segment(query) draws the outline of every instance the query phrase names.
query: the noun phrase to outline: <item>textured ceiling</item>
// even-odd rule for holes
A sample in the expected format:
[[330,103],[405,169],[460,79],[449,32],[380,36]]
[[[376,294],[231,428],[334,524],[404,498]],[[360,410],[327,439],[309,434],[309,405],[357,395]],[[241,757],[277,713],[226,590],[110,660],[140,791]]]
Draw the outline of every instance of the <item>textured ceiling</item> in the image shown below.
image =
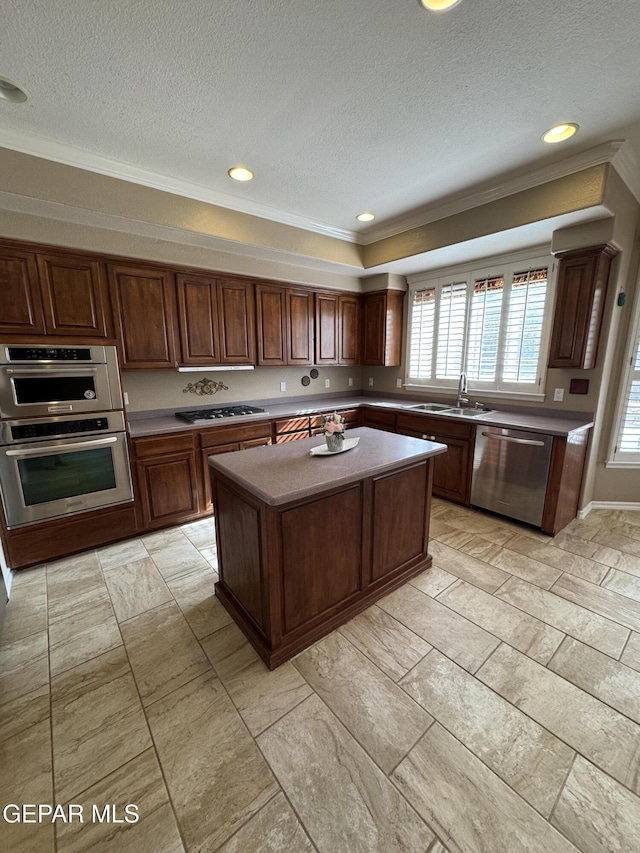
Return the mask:
[[[570,0],[464,0],[448,14],[430,15],[414,0],[110,0],[4,0],[0,38],[0,73],[25,88],[31,97],[25,105],[0,102],[0,144],[123,176],[131,175],[159,186],[186,184],[217,203],[287,221],[367,234],[373,230],[354,221],[358,211],[373,210],[377,215],[375,226],[518,170],[536,169],[615,137],[640,144],[640,1]],[[540,134],[558,121],[577,121],[582,129],[573,141],[554,147],[543,145]],[[238,162],[252,167],[257,178],[249,184],[235,184],[225,171]]]

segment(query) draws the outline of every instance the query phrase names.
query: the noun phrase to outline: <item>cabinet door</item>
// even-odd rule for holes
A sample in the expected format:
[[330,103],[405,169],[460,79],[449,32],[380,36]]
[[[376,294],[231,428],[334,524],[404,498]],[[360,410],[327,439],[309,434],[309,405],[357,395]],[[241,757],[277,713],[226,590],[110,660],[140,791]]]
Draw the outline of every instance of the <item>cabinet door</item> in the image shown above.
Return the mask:
[[401,365],[402,315],[404,294],[399,291],[386,291],[377,293],[366,294],[364,298],[362,331],[363,351],[362,363],[366,365],[397,366]]
[[257,284],[256,289],[256,305],[258,350],[257,363],[262,366],[277,366],[286,364],[286,349],[285,342],[287,333],[286,326],[286,293],[284,289],[276,286]]
[[206,365],[220,363],[219,340],[220,336],[216,279],[212,278],[179,274],[177,278],[178,313],[180,329],[181,353],[181,362],[186,365]]
[[601,247],[563,254],[560,259],[556,293],[556,304],[549,362],[549,368],[588,369],[595,367],[607,288],[612,252],[609,247]]
[[287,349],[286,356],[288,365],[304,365],[313,364],[314,356],[314,342],[313,325],[314,321],[313,298],[313,293],[306,291],[287,289],[286,294],[287,320]]
[[208,463],[209,456],[236,451],[240,449],[240,442],[231,442],[224,444],[205,448],[201,450],[201,460],[203,477],[204,509],[205,512],[211,512],[213,507],[212,496],[210,467]]
[[185,450],[158,457],[150,457],[136,462],[137,476],[139,486],[144,524],[145,528],[162,527],[182,522],[197,516],[200,512],[198,481],[194,450]]
[[107,338],[112,337],[111,308],[102,264],[98,261],[80,256],[38,254],[37,260],[42,290],[46,329],[48,334],[81,337]]
[[34,253],[4,247],[0,247],[0,334],[13,335],[35,334],[41,335],[45,334],[44,319],[39,283],[37,266]]
[[173,368],[177,366],[177,314],[175,296],[175,281],[172,273],[162,270],[158,271],[132,266],[110,265],[108,269],[123,369],[144,369]]
[[433,493],[441,497],[460,503],[468,505],[470,500],[471,464],[470,442],[466,440],[435,435],[432,440],[447,445],[448,449],[446,453],[434,457]]
[[315,360],[317,364],[338,364],[339,356],[339,317],[338,313],[339,297],[334,295],[316,293],[316,324]]
[[255,364],[255,349],[256,327],[254,286],[252,282],[227,279],[218,279],[218,301],[221,337],[220,342],[220,362],[226,364]]
[[339,296],[339,364],[346,365],[360,364],[360,298],[356,296]]

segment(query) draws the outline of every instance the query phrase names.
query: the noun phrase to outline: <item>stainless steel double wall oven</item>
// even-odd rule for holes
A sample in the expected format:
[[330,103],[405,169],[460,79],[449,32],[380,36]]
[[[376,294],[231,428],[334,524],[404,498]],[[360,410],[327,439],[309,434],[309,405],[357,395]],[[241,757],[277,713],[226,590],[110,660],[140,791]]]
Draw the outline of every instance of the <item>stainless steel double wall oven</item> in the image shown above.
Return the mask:
[[133,497],[127,447],[122,397],[115,346],[60,346],[2,345],[0,349],[0,488],[7,526],[12,528],[69,514],[131,501]]

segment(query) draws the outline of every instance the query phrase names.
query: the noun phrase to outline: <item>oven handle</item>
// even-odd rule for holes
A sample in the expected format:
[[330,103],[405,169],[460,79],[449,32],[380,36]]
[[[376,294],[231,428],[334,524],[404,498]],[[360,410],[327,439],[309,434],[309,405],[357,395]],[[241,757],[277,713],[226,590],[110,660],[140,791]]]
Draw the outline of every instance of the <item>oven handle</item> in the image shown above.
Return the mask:
[[65,453],[115,443],[119,440],[117,436],[110,436],[84,442],[64,445],[48,445],[45,447],[33,448],[29,448],[22,450],[6,450],[4,454],[8,457],[26,457],[42,455],[51,455],[52,452],[59,453]]
[[[76,367],[71,370],[66,370],[57,366],[54,368],[41,368],[43,367],[31,368],[26,367],[18,369],[7,368],[3,369],[6,374],[14,376],[22,376],[20,375],[30,376],[37,375],[47,377],[53,374],[59,374],[63,376],[68,376],[71,371],[76,375],[87,375],[97,373],[97,368],[82,366]],[[74,365],[74,362],[69,363]]]
[[534,446],[544,446],[545,442],[543,441],[531,439],[524,439],[487,432],[482,432],[482,436],[493,439],[510,443]]

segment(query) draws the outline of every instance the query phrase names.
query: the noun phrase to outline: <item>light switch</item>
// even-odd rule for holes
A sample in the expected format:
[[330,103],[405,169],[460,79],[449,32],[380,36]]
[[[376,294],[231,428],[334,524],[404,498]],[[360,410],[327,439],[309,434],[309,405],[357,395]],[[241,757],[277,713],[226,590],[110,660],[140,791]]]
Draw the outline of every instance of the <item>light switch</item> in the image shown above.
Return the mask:
[[325,379],[325,388],[329,388],[330,386],[330,379],[326,378],[328,379]]
[[286,390],[286,382],[282,381],[284,382],[280,382],[280,390],[281,392],[285,392]]
[[556,388],[554,391],[554,401],[559,402],[563,401],[564,397],[564,389],[562,388]]
[[351,387],[353,386],[353,379],[354,378],[350,377],[348,379],[348,386]]
[[368,384],[371,388],[374,384],[374,380],[373,377],[370,377],[368,381]]
[[401,378],[397,378],[396,383],[397,388],[402,388],[402,380]]

